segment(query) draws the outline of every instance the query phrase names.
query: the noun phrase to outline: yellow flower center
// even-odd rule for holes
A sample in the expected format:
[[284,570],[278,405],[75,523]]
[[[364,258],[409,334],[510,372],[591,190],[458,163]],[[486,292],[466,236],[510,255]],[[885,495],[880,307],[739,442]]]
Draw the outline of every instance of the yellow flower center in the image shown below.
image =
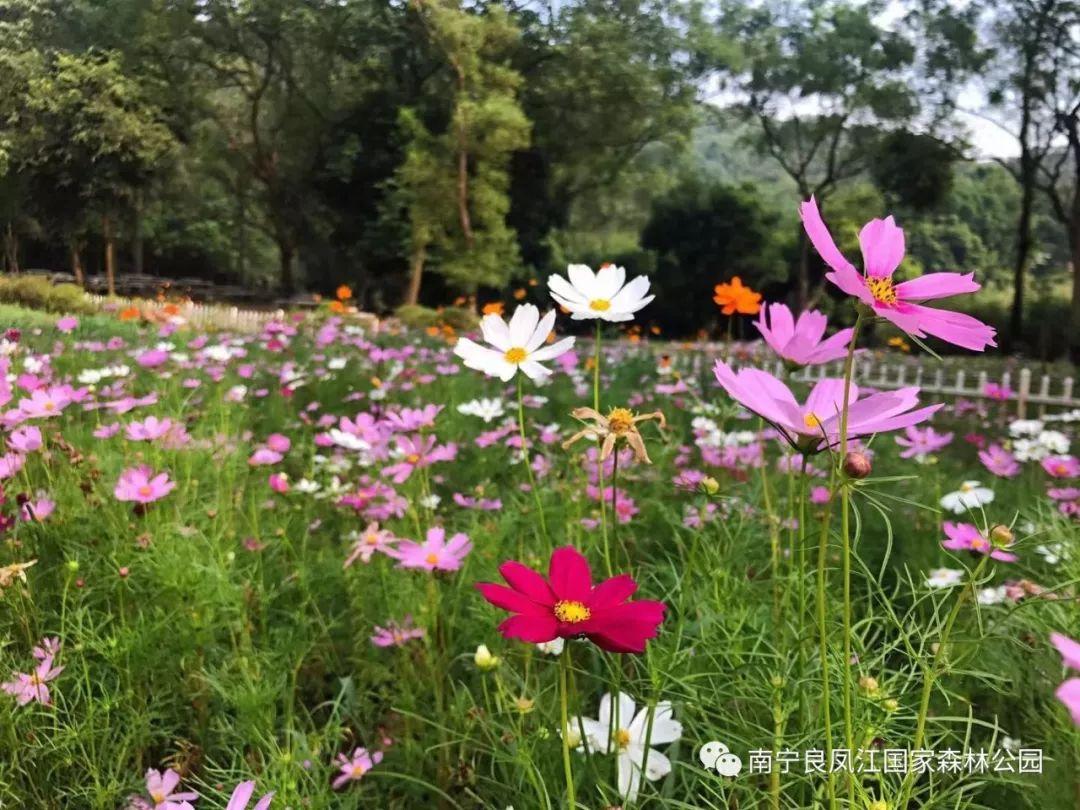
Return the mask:
[[150,792],[151,799],[157,804],[161,804],[166,801],[166,794],[160,791]]
[[880,303],[888,305],[895,305],[898,299],[892,279],[887,277],[867,277],[866,282],[868,288],[872,296]]
[[438,561],[438,556],[434,553],[429,553],[425,558],[426,563],[432,565],[436,565]]
[[365,542],[369,545],[373,546],[378,544],[379,539],[377,534],[373,533],[370,533],[365,536]]
[[415,465],[419,462],[420,458],[419,454],[413,453],[406,456],[405,459],[407,463]]
[[138,488],[138,494],[144,497],[149,497],[152,493],[152,488],[148,485],[143,485]]
[[811,413],[804,416],[804,423],[807,428],[814,429],[821,427],[821,419],[815,414]]
[[592,299],[589,304],[590,309],[600,312],[604,312],[609,310],[611,306],[610,300],[606,299]]
[[574,624],[588,620],[591,616],[591,612],[589,608],[580,601],[560,600],[554,606],[554,613],[557,619],[561,622]]
[[527,353],[525,349],[521,347],[513,347],[505,352],[504,357],[507,361],[513,364],[519,364],[525,361],[527,357]]
[[979,536],[971,542],[971,548],[977,551],[986,551],[989,547],[989,542],[981,536]]
[[609,414],[608,419],[609,429],[616,434],[621,434],[626,432],[632,428],[633,424],[633,415],[631,411],[625,408],[613,408]]
[[619,728],[616,732],[615,736],[617,745],[620,749],[624,749],[629,746],[631,739],[629,731],[624,728]]
[[970,483],[965,483],[961,485],[960,490],[962,492],[968,492],[972,491],[974,487]]
[[30,674],[29,680],[31,684],[36,686],[41,685],[43,681],[36,671]]
[[45,402],[44,406],[44,410],[52,412],[56,407],[53,401],[50,400]]

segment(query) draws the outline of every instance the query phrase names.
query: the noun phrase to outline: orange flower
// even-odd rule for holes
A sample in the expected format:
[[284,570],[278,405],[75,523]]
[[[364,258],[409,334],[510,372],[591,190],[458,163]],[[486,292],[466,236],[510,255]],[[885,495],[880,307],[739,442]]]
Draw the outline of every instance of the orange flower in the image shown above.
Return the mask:
[[133,306],[125,309],[120,312],[119,315],[120,320],[125,321],[134,320],[139,318],[141,313],[138,307]]
[[514,291],[513,295],[515,299],[519,301],[524,299],[527,295],[527,291],[523,288],[519,288]]
[[497,301],[485,304],[482,309],[482,314],[487,315],[492,314],[502,316],[504,309],[503,303]]
[[751,315],[757,314],[760,309],[761,294],[742,284],[740,277],[734,276],[730,283],[717,284],[714,289],[714,302],[721,307],[722,314],[731,315],[737,313]]
[[352,298],[353,292],[349,286],[343,284],[338,287],[336,291],[336,296],[339,301],[346,301]]
[[429,336],[434,337],[438,336],[440,333],[440,327],[433,325],[426,328],[426,332]]
[[332,312],[338,314],[345,312],[346,308],[342,301],[337,300],[329,302],[328,308]]

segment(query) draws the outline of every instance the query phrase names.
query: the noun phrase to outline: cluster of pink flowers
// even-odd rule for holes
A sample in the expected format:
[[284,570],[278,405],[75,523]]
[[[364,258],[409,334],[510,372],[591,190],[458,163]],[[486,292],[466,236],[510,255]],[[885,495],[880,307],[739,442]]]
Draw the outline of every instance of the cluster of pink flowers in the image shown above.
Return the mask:
[[56,638],[45,638],[32,651],[32,657],[38,661],[30,673],[14,673],[11,681],[0,684],[0,690],[15,697],[17,705],[22,706],[35,702],[44,705],[51,705],[51,694],[47,684],[59,677],[65,667],[54,665],[54,661],[60,650],[60,641]]

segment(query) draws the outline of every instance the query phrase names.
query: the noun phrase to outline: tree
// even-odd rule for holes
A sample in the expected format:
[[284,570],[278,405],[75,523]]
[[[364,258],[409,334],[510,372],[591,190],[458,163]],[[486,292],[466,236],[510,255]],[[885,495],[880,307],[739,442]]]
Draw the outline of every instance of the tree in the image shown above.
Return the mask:
[[1040,181],[1046,178],[1047,166],[1058,134],[1058,112],[1053,105],[1054,90],[1064,82],[1075,82],[1075,60],[1071,76],[1063,62],[1069,50],[1075,51],[1076,43],[1071,41],[1076,24],[1076,4],[1062,0],[1009,0],[993,4],[984,34],[996,58],[991,64],[988,89],[991,106],[1005,113],[1011,123],[999,124],[1016,137],[1020,152],[1018,159],[1000,161],[1013,176],[1021,191],[1020,207],[1016,225],[1016,237],[1013,273],[1013,297],[1007,339],[1011,347],[1022,333],[1026,276],[1033,246],[1033,220]]
[[[879,133],[911,120],[919,108],[907,76],[916,58],[916,47],[903,32],[885,29],[874,20],[883,7],[877,1],[855,6],[846,3],[802,4],[768,2],[758,6],[732,0],[721,3],[719,30],[739,51],[730,64],[716,65],[731,72],[723,84],[740,98],[736,105],[743,115],[759,122],[755,142],[762,154],[772,157],[794,182],[802,199],[815,196],[821,206],[840,184],[863,173]],[[793,267],[790,281],[798,307],[806,306],[813,295],[808,244],[799,228],[799,260]]]
[[170,131],[160,122],[160,111],[143,98],[138,84],[125,75],[116,53],[77,55],[58,53],[51,56],[44,72],[31,78],[25,96],[27,145],[16,171],[27,176],[31,196],[70,247],[73,273],[81,281],[81,242],[92,212],[98,214],[106,252],[105,261],[109,294],[115,293],[114,228],[116,214],[165,167],[176,145]]
[[668,194],[654,203],[651,218],[641,234],[641,247],[656,252],[656,269],[651,279],[657,298],[650,307],[650,316],[672,330],[684,330],[716,321],[717,311],[710,294],[714,284],[739,274],[749,285],[760,287],[783,279],[783,243],[777,240],[777,214],[763,208],[751,186],[737,187],[708,181],[692,175],[685,178]]
[[479,285],[501,286],[519,259],[514,231],[505,222],[509,209],[509,162],[513,153],[528,146],[529,122],[516,99],[522,76],[507,64],[509,51],[519,32],[502,8],[494,7],[480,14],[460,8],[456,0],[413,0],[412,5],[449,69],[451,104],[441,131],[421,120],[415,111],[405,110],[401,125],[409,136],[405,157],[397,175],[397,184],[407,205],[409,222],[410,281],[404,302],[414,304],[418,299],[423,272],[431,249],[438,251],[437,271],[462,288],[473,293]]

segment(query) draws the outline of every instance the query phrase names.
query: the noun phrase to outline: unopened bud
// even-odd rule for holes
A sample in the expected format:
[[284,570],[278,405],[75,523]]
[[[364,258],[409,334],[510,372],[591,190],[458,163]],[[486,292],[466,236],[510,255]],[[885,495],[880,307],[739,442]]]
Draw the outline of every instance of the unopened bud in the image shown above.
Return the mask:
[[882,706],[886,711],[891,713],[897,711],[899,707],[899,704],[897,700],[891,698],[883,701]]
[[857,451],[849,451],[844,458],[843,469],[847,476],[854,479],[863,479],[870,475],[872,471],[872,465],[868,456],[864,453]]
[[861,676],[858,682],[860,689],[869,695],[873,695],[877,693],[879,689],[879,684],[875,677],[869,676]]
[[702,486],[707,495],[714,495],[719,491],[720,485],[716,479],[710,476],[703,479],[702,482]]
[[889,805],[883,800],[878,800],[873,802],[869,805],[868,810],[889,810]]
[[999,524],[990,529],[990,539],[995,547],[1001,548],[1011,545],[1014,539],[1012,531],[1006,526]]
[[486,645],[482,644],[477,647],[474,657],[474,661],[477,667],[483,670],[491,670],[497,667],[501,660],[496,656],[492,654]]

